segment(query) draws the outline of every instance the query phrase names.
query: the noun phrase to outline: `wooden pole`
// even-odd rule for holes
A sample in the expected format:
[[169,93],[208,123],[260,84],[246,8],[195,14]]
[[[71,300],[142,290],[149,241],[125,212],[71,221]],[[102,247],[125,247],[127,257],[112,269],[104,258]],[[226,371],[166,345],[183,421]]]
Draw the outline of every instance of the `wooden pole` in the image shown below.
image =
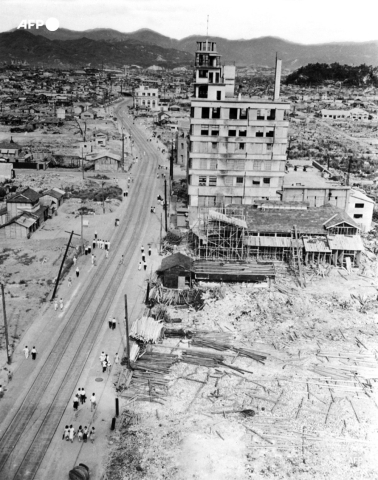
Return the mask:
[[63,267],[64,262],[66,258],[69,247],[74,233],[74,231],[72,231],[70,235],[69,241],[68,241],[66,249],[61,263],[57,279],[55,285],[53,293],[51,298],[51,302],[55,297],[56,293],[60,278]]
[[164,191],[165,197],[164,201],[165,213],[165,228],[166,232],[168,231],[167,220],[168,207],[167,200],[167,182],[165,178],[164,183]]
[[6,313],[5,294],[4,287],[4,283],[1,283],[2,297],[3,310],[4,324],[5,336],[6,342],[7,358],[7,362],[10,366],[11,362],[11,357],[9,347],[8,328]]
[[131,368],[130,361],[130,350],[129,335],[128,316],[128,309],[127,300],[127,296],[125,293],[124,297],[125,305],[125,325],[126,335],[127,355],[127,364],[128,368]]

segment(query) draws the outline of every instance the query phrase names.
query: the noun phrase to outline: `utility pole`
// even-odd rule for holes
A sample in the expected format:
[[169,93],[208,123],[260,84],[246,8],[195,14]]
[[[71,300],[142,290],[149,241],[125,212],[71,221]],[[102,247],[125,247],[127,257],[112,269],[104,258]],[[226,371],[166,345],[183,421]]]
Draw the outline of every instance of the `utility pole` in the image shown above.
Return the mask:
[[83,147],[82,150],[82,174],[84,180],[84,162],[83,151]]
[[70,236],[61,264],[57,278],[54,289],[51,299],[51,302],[55,297],[56,293],[60,278],[64,262],[66,258],[71,241],[74,233],[74,231],[72,231],[70,235]]
[[170,166],[170,180],[173,181],[173,166],[174,154],[173,143],[173,139],[172,137],[171,149]]
[[103,182],[101,183],[102,189],[102,202],[103,210],[103,214],[105,214],[105,210],[104,197],[104,192],[103,187],[105,182]]
[[166,232],[168,231],[167,220],[167,211],[168,207],[167,200],[167,181],[165,178],[164,183],[164,190],[165,198],[164,202],[165,216],[165,228]]
[[125,170],[124,157],[124,137],[123,126],[122,129],[122,160],[123,170]]
[[163,222],[162,218],[162,214],[161,212],[160,225],[160,249],[159,254],[161,254],[162,250],[162,227],[163,223],[161,222]]
[[1,282],[2,298],[3,309],[4,323],[4,327],[6,343],[7,357],[7,362],[10,366],[11,362],[11,357],[9,347],[8,328],[6,313],[5,294],[4,288],[4,284],[5,283]]
[[125,293],[124,297],[125,305],[125,325],[126,335],[127,355],[127,365],[129,369],[131,368],[130,359],[130,350],[129,335],[128,316],[128,309],[127,300],[127,296]]

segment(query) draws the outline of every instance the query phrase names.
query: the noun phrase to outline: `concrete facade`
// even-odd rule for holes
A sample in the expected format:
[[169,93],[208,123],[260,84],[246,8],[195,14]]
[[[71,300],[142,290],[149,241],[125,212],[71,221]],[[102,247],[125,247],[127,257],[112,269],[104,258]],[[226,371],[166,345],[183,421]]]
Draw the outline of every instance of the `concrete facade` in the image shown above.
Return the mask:
[[290,109],[290,103],[278,101],[271,101],[258,98],[243,98],[234,96],[235,66],[221,66],[220,58],[214,42],[197,42],[195,65],[194,97],[191,104],[189,161],[187,173],[188,179],[189,206],[193,210],[203,206],[212,206],[226,204],[252,204],[255,199],[279,199],[277,191],[282,187],[286,158],[288,123],[284,118],[284,113]]
[[348,203],[346,210],[348,214],[361,228],[362,232],[366,232],[370,230],[372,222],[373,212],[375,203],[372,199],[368,197],[362,192],[358,190],[352,189],[349,196]]
[[134,92],[133,105],[136,109],[140,108],[144,109],[148,108],[153,111],[157,111],[160,110],[159,103],[159,94],[157,88],[151,88],[147,86],[142,85],[138,88],[136,88]]

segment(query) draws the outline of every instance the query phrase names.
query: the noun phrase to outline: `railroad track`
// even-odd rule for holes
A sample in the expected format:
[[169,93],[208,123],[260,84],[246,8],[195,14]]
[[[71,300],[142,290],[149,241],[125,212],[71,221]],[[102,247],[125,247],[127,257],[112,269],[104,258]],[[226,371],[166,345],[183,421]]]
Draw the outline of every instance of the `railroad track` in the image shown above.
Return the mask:
[[[102,261],[97,268],[97,274],[92,277],[70,315],[64,328],[60,334],[34,382],[25,394],[22,402],[0,440],[0,476],[2,480],[15,480],[34,479],[66,408],[72,397],[81,374],[124,275],[124,266],[119,265],[120,254],[113,253],[109,259]],[[129,206],[112,240],[113,252],[122,249],[126,266],[131,259],[140,242],[146,223],[140,221],[143,215],[147,218],[153,192],[152,186],[156,175],[156,161],[145,162],[141,159],[138,168],[138,175],[132,189],[133,194],[128,197]],[[133,135],[136,141],[153,159],[160,159],[150,144],[143,145],[143,135],[135,129]],[[130,225],[134,225],[135,231],[127,245],[122,244]],[[152,182],[144,189],[145,177],[150,175]],[[87,313],[95,303],[93,314]],[[106,287],[99,294],[104,283]]]

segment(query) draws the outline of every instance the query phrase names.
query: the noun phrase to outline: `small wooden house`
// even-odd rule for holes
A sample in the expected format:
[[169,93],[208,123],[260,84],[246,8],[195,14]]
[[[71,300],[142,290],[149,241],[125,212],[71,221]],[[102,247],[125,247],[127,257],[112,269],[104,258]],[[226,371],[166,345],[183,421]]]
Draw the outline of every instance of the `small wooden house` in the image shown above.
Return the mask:
[[191,286],[191,272],[193,264],[193,260],[189,257],[181,253],[176,253],[163,259],[160,267],[157,272],[162,281],[163,285],[168,288],[176,288],[183,289]]

